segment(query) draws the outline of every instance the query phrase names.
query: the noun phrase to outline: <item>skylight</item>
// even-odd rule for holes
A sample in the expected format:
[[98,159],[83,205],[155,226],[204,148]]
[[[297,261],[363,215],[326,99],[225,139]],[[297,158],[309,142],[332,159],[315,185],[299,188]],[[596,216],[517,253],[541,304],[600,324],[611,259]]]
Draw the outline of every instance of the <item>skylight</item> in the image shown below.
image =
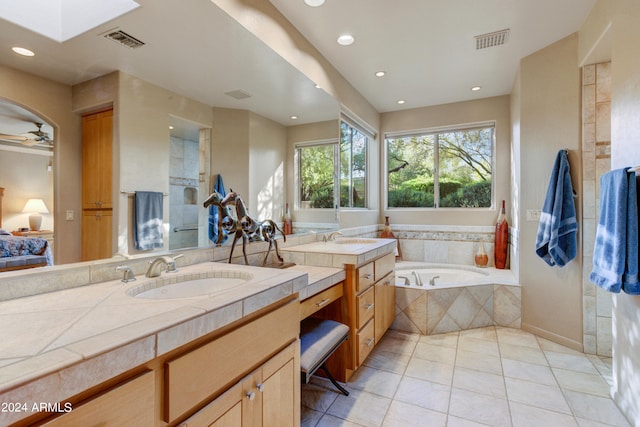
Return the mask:
[[63,42],[141,6],[132,0],[21,0],[19,1],[0,1],[0,17],[15,24],[59,42]]

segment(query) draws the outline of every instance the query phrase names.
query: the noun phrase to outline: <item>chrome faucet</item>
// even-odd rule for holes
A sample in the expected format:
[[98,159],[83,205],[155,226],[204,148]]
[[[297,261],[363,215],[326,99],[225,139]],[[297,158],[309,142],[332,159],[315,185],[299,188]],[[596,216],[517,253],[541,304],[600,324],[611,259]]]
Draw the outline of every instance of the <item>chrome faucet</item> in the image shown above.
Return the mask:
[[116,271],[122,271],[123,273],[123,278],[120,280],[124,283],[127,283],[131,281],[135,281],[136,279],[131,268],[129,266],[123,265],[124,266],[120,266],[116,267]]
[[431,286],[435,286],[436,285],[435,280],[436,279],[441,277],[438,275],[435,276],[431,277],[430,281],[429,279],[429,283]]
[[423,286],[423,283],[419,275],[416,271],[412,271],[412,273],[415,277],[416,281],[416,285],[419,286]]
[[400,279],[404,279],[404,285],[406,286],[410,286],[410,281],[409,277],[405,276],[396,276]]
[[175,260],[184,256],[182,253],[172,258],[173,257],[168,256],[162,256],[155,259],[149,262],[149,266],[144,277],[151,278],[160,276],[160,271],[156,269],[158,265],[163,264],[166,266],[166,272],[170,273],[173,272],[177,272]]
[[323,238],[323,242],[325,242],[335,240],[337,235],[343,236],[342,232],[338,231],[335,232],[331,232],[328,236],[324,235]]

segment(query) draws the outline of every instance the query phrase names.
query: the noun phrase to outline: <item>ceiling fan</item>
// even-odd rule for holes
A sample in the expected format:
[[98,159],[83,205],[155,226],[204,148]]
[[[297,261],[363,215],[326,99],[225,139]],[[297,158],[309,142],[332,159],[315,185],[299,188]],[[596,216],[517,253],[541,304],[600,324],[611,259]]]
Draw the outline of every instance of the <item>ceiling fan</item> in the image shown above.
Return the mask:
[[32,146],[44,142],[53,142],[50,138],[47,132],[41,130],[43,123],[35,122],[34,124],[37,128],[37,130],[32,130],[26,133],[18,135],[4,134],[0,134],[0,139],[4,140],[15,141],[19,142],[24,145],[28,146]]

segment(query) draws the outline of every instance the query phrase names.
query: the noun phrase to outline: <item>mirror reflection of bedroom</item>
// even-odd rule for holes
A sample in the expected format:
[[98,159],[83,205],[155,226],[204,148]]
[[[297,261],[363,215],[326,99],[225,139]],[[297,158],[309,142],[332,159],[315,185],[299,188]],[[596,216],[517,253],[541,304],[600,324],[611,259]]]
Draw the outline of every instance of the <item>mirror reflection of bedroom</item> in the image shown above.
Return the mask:
[[54,241],[53,214],[53,128],[36,114],[20,106],[0,100],[0,272],[24,269],[53,264],[52,254]]

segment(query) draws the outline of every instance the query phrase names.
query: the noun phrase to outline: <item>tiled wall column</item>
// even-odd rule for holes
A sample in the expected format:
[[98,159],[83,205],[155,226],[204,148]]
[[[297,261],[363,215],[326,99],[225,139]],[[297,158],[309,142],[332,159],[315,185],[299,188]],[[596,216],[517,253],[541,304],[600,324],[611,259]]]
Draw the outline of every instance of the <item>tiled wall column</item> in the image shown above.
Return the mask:
[[611,294],[592,284],[589,280],[593,259],[592,259],[599,209],[600,177],[611,169],[610,153],[611,127],[611,62],[583,66],[583,108],[582,112],[583,130],[582,140],[583,180],[584,195],[583,200],[583,318],[584,352],[604,356],[611,356],[612,328],[612,299]]

